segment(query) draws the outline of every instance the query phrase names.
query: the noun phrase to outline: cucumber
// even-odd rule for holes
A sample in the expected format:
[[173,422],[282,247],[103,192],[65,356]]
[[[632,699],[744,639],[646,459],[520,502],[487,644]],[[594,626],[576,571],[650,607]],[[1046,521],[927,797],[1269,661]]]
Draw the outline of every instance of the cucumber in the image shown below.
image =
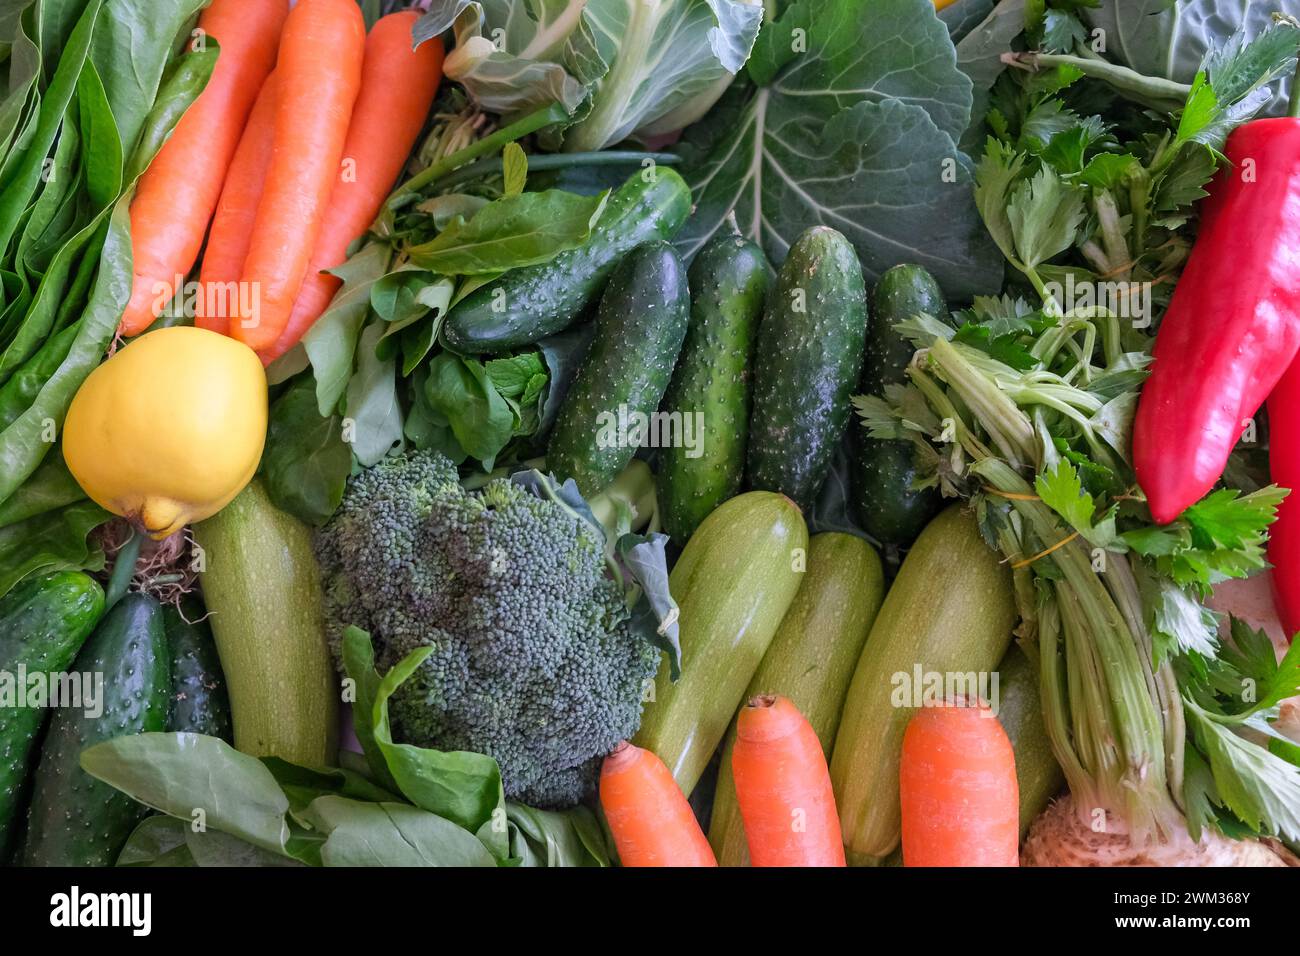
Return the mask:
[[1019,825],[1021,841],[1025,836],[1031,824],[1061,790],[1066,778],[1054,755],[1043,719],[1038,670],[1020,648],[1013,646],[1007,653],[999,666],[999,704],[997,716],[1013,745],[1020,803]]
[[85,708],[61,707],[52,717],[34,777],[24,864],[31,866],[111,866],[132,831],[150,810],[107,784],[91,777],[80,768],[80,752],[94,744],[121,736],[163,731],[166,726],[170,693],[170,662],[161,609],[154,598],[141,594],[128,594],[104,617],[72,665],[84,678],[102,674],[102,707],[96,716],[88,716]]
[[899,764],[903,734],[914,709],[910,693],[897,702],[895,696],[908,690],[917,666],[923,674],[992,673],[1005,653],[1017,618],[1010,571],[984,543],[973,517],[955,505],[937,516],[916,540],[884,600],[853,675],[832,754],[831,771],[847,848],[855,854],[876,859],[887,857],[900,841]]
[[691,192],[681,176],[668,167],[654,167],[634,175],[612,194],[589,239],[576,249],[562,252],[545,264],[512,270],[470,294],[452,309],[440,334],[445,345],[462,354],[499,353],[514,350],[561,331],[575,322],[598,296],[617,263],[634,248],[645,243],[670,238],[685,221],[691,210]]
[[[883,568],[877,553],[865,540],[849,534],[830,532],[811,537],[806,568],[798,591],[747,690],[745,700],[760,694],[776,694],[790,699],[811,724],[829,758],[845,696],[864,643],[879,610],[884,592]],[[732,777],[731,756],[735,740],[734,720],[723,753],[708,837],[721,866],[743,866],[749,863],[748,849]]]
[[232,740],[230,710],[223,672],[203,607],[196,601],[187,601],[179,608],[169,606],[164,609],[165,630],[172,662],[172,698],[168,726],[169,731],[202,734],[219,738],[228,742]]
[[755,334],[770,283],[769,266],[760,248],[736,235],[713,239],[697,256],[690,267],[691,317],[684,348],[664,402],[664,410],[699,420],[697,448],[676,445],[660,452],[658,481],[665,531],[683,544],[710,512],[742,489],[751,399],[751,366]]
[[[882,544],[906,548],[941,508],[941,498],[935,489],[914,490],[913,483],[920,471],[911,441],[870,439],[859,423],[853,429],[851,483],[855,515],[863,529]],[[883,273],[875,289],[860,391],[866,395],[881,396],[888,385],[905,383],[907,370],[916,348],[893,327],[921,312],[947,322],[949,314],[937,281],[919,265],[898,265]]]
[[679,630],[683,659],[682,677],[675,683],[670,682],[666,660],[659,669],[652,698],[646,702],[641,727],[633,742],[654,752],[665,762],[683,792],[689,796],[724,736],[750,682],[798,588],[808,543],[807,527],[797,508],[786,497],[766,492],[750,492],[730,499],[713,512],[691,537],[670,575],[669,587],[680,608]]
[[[0,691],[0,861],[6,860],[22,803],[38,736],[49,712],[43,707],[20,706],[16,696],[20,685],[26,682],[19,674],[60,673],[68,668],[104,611],[104,592],[97,582],[81,572],[62,571],[25,578],[0,600],[0,671],[5,675],[4,682],[14,681],[8,690]],[[9,701],[10,689],[15,696]]]
[[218,514],[194,526],[194,539],[203,550],[206,570],[201,573],[201,586],[229,695],[235,748],[254,756],[277,756],[289,762],[315,767],[332,766],[337,749],[339,687],[325,638],[319,572],[312,549],[311,531],[304,523],[273,506],[257,478]]
[[628,254],[613,272],[601,298],[595,324],[595,337],[561,407],[548,445],[547,466],[559,479],[573,478],[584,496],[596,495],[608,485],[633,457],[639,444],[648,443],[649,435],[638,441],[632,424],[640,414],[649,422],[661,402],[683,344],[689,319],[690,301],[685,267],[671,245],[656,241],[639,247]]
[[842,234],[826,227],[813,227],[797,238],[780,273],[760,327],[754,364],[754,392],[747,460],[750,487],[786,494],[808,513],[849,422],[852,396],[860,378],[866,334],[867,314],[864,279],[854,248]]

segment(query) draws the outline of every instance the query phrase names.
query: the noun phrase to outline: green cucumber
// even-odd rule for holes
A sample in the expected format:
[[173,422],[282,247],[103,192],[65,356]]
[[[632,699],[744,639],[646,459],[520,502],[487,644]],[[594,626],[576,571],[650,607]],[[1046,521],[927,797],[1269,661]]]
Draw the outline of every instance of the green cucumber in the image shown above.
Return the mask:
[[172,700],[168,729],[173,732],[184,732],[208,735],[230,742],[232,738],[230,710],[224,677],[213,638],[205,616],[205,609],[196,601],[186,601],[180,608],[169,606],[164,609],[165,630],[172,660]]
[[34,777],[24,864],[36,866],[111,866],[133,829],[150,810],[128,796],[85,773],[79,762],[81,751],[92,745],[118,736],[165,731],[170,695],[170,662],[161,609],[152,597],[136,593],[127,595],[107,613],[72,665],[85,678],[102,674],[101,707],[97,716],[89,716],[86,708],[62,707],[54,712]]
[[691,319],[683,351],[664,401],[664,411],[693,417],[698,445],[687,448],[683,442],[662,451],[659,460],[659,488],[665,531],[683,544],[711,511],[740,491],[743,481],[746,442],[751,404],[751,368],[755,334],[771,281],[768,262],[760,248],[738,236],[725,236],[706,244],[690,266]]
[[787,497],[767,492],[749,492],[726,501],[703,522],[687,544],[670,575],[669,587],[680,608],[679,631],[683,661],[683,674],[676,683],[670,682],[666,660],[656,678],[653,697],[646,702],[641,726],[634,742],[660,756],[684,793],[689,795],[721,742],[749,684],[798,589],[809,539],[802,515]]
[[[851,483],[855,513],[862,528],[882,544],[898,547],[908,547],[943,505],[935,489],[916,490],[912,486],[920,471],[911,441],[870,439],[859,422],[853,427]],[[906,370],[915,352],[914,345],[893,327],[921,312],[946,322],[949,314],[940,289],[933,277],[919,265],[898,265],[883,273],[874,291],[872,312],[860,389],[863,395],[881,396],[886,386],[906,382]]]
[[274,756],[309,767],[333,766],[337,748],[339,686],[325,638],[321,592],[310,527],[272,505],[259,479],[253,480],[238,497],[216,515],[194,526],[194,539],[204,551],[206,568],[201,575],[201,586],[228,691],[236,748],[253,756]]
[[853,855],[877,859],[888,857],[900,841],[899,766],[903,734],[915,707],[909,705],[923,689],[911,687],[918,666],[923,675],[992,674],[1007,649],[1017,618],[1010,571],[986,545],[972,516],[955,505],[938,515],[917,538],[884,600],[852,677],[832,754],[831,771],[846,847]]
[[[865,640],[880,608],[884,593],[883,569],[879,556],[865,540],[853,535],[831,532],[812,536],[802,582],[744,696],[745,700],[761,694],[776,694],[790,699],[813,727],[828,757],[838,728],[843,702]],[[721,866],[743,866],[749,863],[748,849],[732,778],[731,757],[735,739],[734,720],[723,751],[708,837]]]
[[1061,790],[1065,780],[1063,772],[1053,753],[1045,725],[1042,712],[1038,670],[1020,648],[1013,646],[1007,653],[999,666],[999,698],[997,715],[1013,746],[1020,804],[1019,824],[1021,841],[1025,836],[1031,824]]
[[561,480],[573,478],[584,496],[599,494],[625,467],[648,436],[635,435],[636,416],[644,416],[647,424],[658,408],[669,383],[687,331],[691,303],[685,268],[673,247],[664,242],[652,242],[634,249],[618,264],[603,293],[595,321],[595,337],[561,407],[548,445],[547,468]]
[[37,738],[49,712],[42,706],[19,706],[18,691],[26,684],[25,676],[36,673],[55,674],[67,670],[104,611],[104,592],[98,583],[87,575],[72,570],[26,577],[0,600],[0,862],[7,858],[10,842],[23,801]]
[[799,236],[780,272],[760,328],[755,356],[753,407],[747,458],[750,487],[788,494],[805,512],[809,511],[849,422],[852,396],[860,378],[866,334],[867,312],[864,280],[854,247],[837,230],[816,226]]
[[547,263],[513,270],[474,291],[451,310],[441,333],[444,344],[462,354],[499,353],[514,350],[564,330],[580,318],[601,291],[617,263],[634,248],[645,243],[670,238],[685,221],[691,210],[691,192],[681,176],[668,167],[656,167],[638,172],[612,194],[588,240],[577,248],[561,253]]

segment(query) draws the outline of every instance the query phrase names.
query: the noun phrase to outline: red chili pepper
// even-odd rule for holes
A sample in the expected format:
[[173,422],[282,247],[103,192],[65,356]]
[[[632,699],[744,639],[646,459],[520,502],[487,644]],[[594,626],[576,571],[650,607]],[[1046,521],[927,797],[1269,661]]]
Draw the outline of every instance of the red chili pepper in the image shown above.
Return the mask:
[[1156,523],[1168,523],[1207,493],[1220,478],[1231,451],[1300,348],[1300,120],[1293,118],[1255,120],[1236,129],[1229,137],[1224,151],[1231,163],[1212,184],[1197,241],[1157,334],[1152,372],[1140,395],[1133,435],[1134,467]]
[[1268,399],[1269,427],[1269,456],[1272,482],[1292,491],[1280,506],[1277,520],[1271,528],[1268,555],[1273,566],[1272,579],[1275,602],[1286,635],[1291,639],[1300,629],[1300,359],[1293,362]]

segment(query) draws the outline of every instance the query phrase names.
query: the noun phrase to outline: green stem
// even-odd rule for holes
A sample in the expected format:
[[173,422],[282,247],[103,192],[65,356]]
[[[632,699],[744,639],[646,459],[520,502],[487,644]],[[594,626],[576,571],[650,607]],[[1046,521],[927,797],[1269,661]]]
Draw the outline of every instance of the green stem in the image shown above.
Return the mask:
[[1191,86],[1158,77],[1149,76],[1102,59],[1065,54],[1023,53],[1019,54],[1004,54],[1003,60],[1036,69],[1045,67],[1068,66],[1076,68],[1085,75],[1108,83],[1127,98],[1170,114],[1182,108],[1191,92]]
[[1033,426],[1027,417],[1005,393],[985,375],[964,359],[955,346],[940,337],[930,348],[930,357],[940,370],[943,377],[973,412],[998,447],[1004,457],[1018,467],[1032,465],[1036,459],[1035,436]]
[[[671,166],[680,162],[680,157],[673,153],[634,151],[606,151],[581,153],[533,155],[528,158],[528,173],[542,171],[580,167],[623,166],[642,163],[647,159],[658,165]],[[449,189],[454,186],[486,176],[500,174],[503,170],[503,160],[499,157],[488,157],[456,170],[438,182],[441,189]]]
[[132,527],[132,535],[116,554],[112,573],[106,590],[105,611],[109,610],[125,596],[129,588],[144,539],[143,533],[138,529]]
[[537,111],[510,125],[432,164],[402,184],[387,200],[386,206],[392,208],[400,197],[417,192],[462,166],[502,149],[507,145],[548,126],[567,120],[569,115],[561,104],[557,103]]

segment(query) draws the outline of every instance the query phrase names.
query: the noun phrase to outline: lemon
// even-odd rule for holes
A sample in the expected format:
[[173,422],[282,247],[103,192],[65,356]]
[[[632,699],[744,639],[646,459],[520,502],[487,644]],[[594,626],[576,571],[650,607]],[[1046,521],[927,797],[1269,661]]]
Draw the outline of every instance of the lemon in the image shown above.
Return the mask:
[[128,519],[158,540],[221,510],[249,483],[259,464],[267,429],[267,382],[261,361],[248,346],[218,333],[188,326],[151,331],[130,343],[97,368],[82,385],[69,408],[63,432],[63,451],[68,468],[89,497],[106,509]]

